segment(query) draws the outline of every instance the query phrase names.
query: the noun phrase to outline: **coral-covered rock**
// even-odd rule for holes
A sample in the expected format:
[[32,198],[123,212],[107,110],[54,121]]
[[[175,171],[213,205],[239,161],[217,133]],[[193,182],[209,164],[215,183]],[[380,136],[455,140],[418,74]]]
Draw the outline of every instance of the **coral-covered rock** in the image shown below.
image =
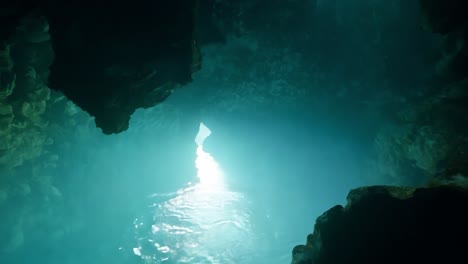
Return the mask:
[[10,170],[41,156],[48,141],[47,130],[48,122],[44,116],[47,110],[49,101],[51,100],[50,91],[46,84],[50,64],[52,60],[51,44],[47,37],[36,36],[34,41],[28,38],[28,34],[48,34],[46,21],[42,17],[31,14],[24,14],[16,29],[11,34],[7,44],[0,51],[0,77],[1,81],[0,88],[0,169]]
[[370,176],[383,179],[390,184],[418,184],[425,183],[430,177],[450,177],[458,173],[467,174],[468,170],[466,163],[468,159],[468,146],[467,142],[468,128],[467,124],[468,118],[465,113],[468,109],[466,101],[468,97],[467,93],[468,81],[462,81],[443,86],[440,90],[423,99],[397,110],[397,116],[391,125],[386,125],[381,127],[374,140],[375,158],[371,163]]
[[308,236],[306,245],[296,246],[293,251],[293,263],[298,264],[358,263],[362,264],[369,263],[466,263],[468,256],[466,249],[468,237],[468,190],[457,186],[441,186],[430,188],[411,188],[379,186],[357,188],[348,194],[348,203],[346,207],[335,206],[317,219],[313,234]]
[[[52,88],[62,92],[77,105],[94,117],[97,125],[107,134],[120,132],[127,129],[130,117],[136,109],[150,107],[165,100],[174,89],[191,81],[191,74],[200,68],[200,56],[196,34],[197,0],[158,1],[140,0],[129,2],[98,3],[88,0],[76,2],[52,1],[35,1],[21,0],[14,3],[1,3],[0,23],[3,27],[0,31],[0,99],[11,95],[14,88],[16,75],[11,70],[13,66],[10,54],[11,44],[27,46],[33,45],[52,46],[55,57],[48,73],[39,77],[49,76],[48,85]],[[45,62],[42,52],[38,52],[27,62],[18,59],[29,67],[37,67],[37,61]],[[18,48],[27,54],[28,50]]]
[[[48,37],[46,22],[41,17],[33,16],[22,16],[22,21],[11,31],[6,45],[0,45],[0,214],[2,218],[0,228],[0,251],[3,255],[15,252],[28,243],[34,240],[32,230],[48,226],[53,227],[54,232],[64,225],[61,219],[56,212],[62,200],[61,192],[52,179],[52,170],[56,164],[57,156],[50,153],[50,145],[55,141],[49,127],[50,117],[46,116],[51,110],[51,105],[62,96],[55,93],[51,94],[51,90],[46,86],[50,64],[52,60],[51,44]],[[2,24],[0,35],[1,40],[5,41],[4,29]],[[3,8],[0,17],[0,22],[4,17]],[[59,113],[64,112],[63,108],[55,110]]]
[[[451,135],[445,127],[437,127],[428,125],[419,127],[417,123],[407,124],[402,123],[400,127],[394,126],[383,126],[381,130],[375,139],[374,146],[375,146],[376,158],[372,172],[389,182],[396,184],[402,183],[404,179],[409,180],[408,174],[413,173],[417,170],[421,172],[421,182],[434,175],[438,172],[440,163],[442,160],[446,159],[452,147],[450,137]],[[414,179],[416,184],[418,179]]]

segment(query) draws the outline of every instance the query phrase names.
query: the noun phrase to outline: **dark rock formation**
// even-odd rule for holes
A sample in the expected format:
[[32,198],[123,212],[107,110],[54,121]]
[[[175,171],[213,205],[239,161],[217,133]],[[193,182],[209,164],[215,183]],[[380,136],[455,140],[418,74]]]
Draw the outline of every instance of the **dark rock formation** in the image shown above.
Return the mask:
[[414,188],[375,186],[359,188],[351,191],[348,196],[348,203],[346,207],[335,206],[317,219],[313,233],[307,237],[307,244],[294,247],[292,263],[298,264],[355,263],[466,263],[468,259],[467,246],[468,231],[466,223],[468,223],[468,191],[460,187],[452,186],[441,186],[430,188]]
[[[166,99],[175,88],[190,81],[192,73],[199,68],[200,59],[195,27],[197,5],[195,0],[159,1],[140,0],[129,2],[96,3],[92,1],[67,2],[51,0],[32,3],[25,1],[1,6],[0,20],[2,27],[0,39],[2,43],[1,54],[6,53],[5,49],[12,37],[16,37],[22,33],[33,30],[37,34],[26,34],[31,42],[37,42],[49,37],[49,33],[55,55],[55,59],[50,69],[49,86],[64,93],[69,99],[93,116],[97,125],[107,134],[120,132],[127,129],[130,117],[136,109],[151,107]],[[24,16],[43,17],[45,23],[37,23],[37,19],[24,22],[18,32],[19,22]],[[12,76],[2,73],[2,83],[11,83]]]
[[137,108],[151,107],[167,98],[176,86],[190,81],[192,72],[198,67],[197,42],[195,38],[195,1],[154,1],[140,0],[131,2],[114,2],[110,5],[106,4],[92,4],[88,1],[70,4],[61,2],[45,12],[49,20],[53,46],[56,56],[51,68],[50,85],[53,89],[60,90],[79,106],[95,117],[97,126],[102,128],[104,133],[117,133],[127,129],[130,116]]
[[[49,38],[47,22],[43,17],[24,13],[23,16],[17,16],[14,20],[16,24],[11,33],[2,27],[2,34],[3,48],[0,48],[0,196],[0,213],[3,217],[0,227],[0,250],[3,254],[15,251],[29,241],[35,241],[30,230],[38,230],[37,226],[41,226],[43,230],[56,230],[46,234],[58,238],[64,233],[60,229],[64,222],[53,220],[61,218],[58,213],[62,208],[63,196],[52,176],[60,156],[50,151],[56,139],[52,132],[50,124],[54,122],[48,114],[56,102],[63,101],[64,96],[50,90],[46,84],[53,55]],[[66,112],[64,108],[53,110],[54,114]],[[16,16],[3,16],[3,21],[14,18]],[[3,258],[1,263],[11,263]]]
[[422,27],[430,32],[441,34],[445,36],[439,67],[448,72],[452,78],[461,79],[468,77],[468,71],[465,64],[468,58],[468,48],[466,44],[468,40],[468,18],[465,13],[468,7],[468,2],[463,0],[420,0],[421,12],[423,16]]
[[[425,60],[431,68],[426,71],[433,77],[423,84],[424,89],[416,88],[418,84],[412,85],[409,90],[418,91],[419,95],[410,97],[406,96],[403,104],[392,106],[394,115],[390,115],[389,124],[380,127],[379,131],[374,140],[375,154],[376,159],[370,162],[370,176],[381,175],[388,179],[387,184],[401,184],[414,185],[425,184],[431,177],[434,182],[450,180],[458,174],[466,175],[466,166],[468,146],[467,141],[468,128],[466,121],[468,81],[468,73],[466,65],[468,58],[468,20],[464,14],[464,10],[468,7],[466,1],[456,0],[420,0],[418,6],[421,16],[419,22],[422,28],[430,32],[435,39],[437,44],[430,53],[434,53],[433,58]],[[411,70],[406,70],[409,74],[416,76],[415,72]]]
[[445,34],[460,30],[464,30],[468,25],[465,10],[466,12],[467,3],[463,0],[419,0],[422,12],[424,16],[424,21],[423,26],[424,28],[436,33]]

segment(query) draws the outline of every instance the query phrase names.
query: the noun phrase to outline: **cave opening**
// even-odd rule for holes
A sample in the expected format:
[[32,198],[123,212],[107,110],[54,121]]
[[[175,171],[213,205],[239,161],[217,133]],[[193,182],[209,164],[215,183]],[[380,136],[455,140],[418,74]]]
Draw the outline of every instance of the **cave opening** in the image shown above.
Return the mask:
[[455,241],[466,238],[468,151],[466,58],[468,37],[462,0],[381,1],[297,0],[184,0],[162,1],[139,0],[89,7],[88,0],[67,2],[56,0],[35,2],[19,0],[18,4],[0,3],[0,207],[0,264],[44,263],[113,263],[117,264],[162,263],[216,264],[289,263],[297,264],[344,263],[375,263],[375,259],[407,260],[405,252],[422,258],[411,263],[452,263],[436,257],[458,257],[465,252]]
[[197,146],[196,152],[197,156],[195,162],[195,166],[197,169],[197,175],[200,185],[209,188],[214,188],[219,187],[223,185],[223,172],[220,166],[214,158],[208,153],[204,151],[203,146],[204,141],[211,135],[211,130],[207,126],[200,122],[200,127],[195,139]]

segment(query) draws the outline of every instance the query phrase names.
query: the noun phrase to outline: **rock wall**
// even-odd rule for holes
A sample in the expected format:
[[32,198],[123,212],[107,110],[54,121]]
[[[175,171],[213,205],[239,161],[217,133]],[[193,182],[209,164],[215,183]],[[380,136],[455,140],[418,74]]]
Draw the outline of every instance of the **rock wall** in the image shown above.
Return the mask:
[[[59,246],[65,237],[72,237],[96,222],[86,216],[87,199],[98,199],[101,190],[91,190],[90,178],[96,177],[96,172],[89,168],[88,162],[100,152],[80,147],[94,141],[96,148],[103,148],[102,139],[93,128],[93,119],[80,109],[84,109],[94,116],[98,125],[107,133],[121,132],[127,128],[129,118],[136,108],[149,107],[164,100],[179,84],[188,82],[192,73],[198,69],[200,60],[195,32],[196,1],[185,2],[183,6],[173,1],[167,4],[143,1],[117,6],[111,10],[103,3],[89,8],[88,3],[63,3],[59,1],[14,1],[0,4],[0,138],[0,262],[10,263],[13,259],[18,262]],[[180,131],[174,137],[180,136],[181,129],[190,135],[184,143],[178,141],[178,148],[187,147],[188,159],[195,160],[195,147],[192,141],[197,131],[193,120],[174,130]],[[165,153],[175,139],[164,141],[169,145],[160,148],[160,156],[166,155],[168,159],[185,158]],[[140,182],[131,188],[130,196],[138,195],[144,185],[143,175]],[[169,177],[175,173],[183,173],[162,168],[151,176],[164,174]],[[129,210],[100,210],[115,216]],[[173,118],[172,123],[181,123],[178,116],[165,113]],[[106,181],[113,175],[103,175],[95,181]],[[127,14],[147,10],[136,17]],[[194,169],[183,172],[189,175],[196,174]],[[102,201],[100,206],[104,207],[108,201]],[[152,118],[148,123],[159,123]],[[38,242],[48,237],[47,243]],[[110,230],[102,228],[104,233]]]
[[49,118],[48,113],[58,101],[62,100],[63,96],[51,91],[47,86],[48,68],[52,61],[53,55],[49,37],[47,21],[41,16],[31,14],[20,18],[15,33],[4,44],[0,57],[1,63],[0,74],[1,80],[0,113],[0,209],[2,217],[0,247],[2,252],[12,252],[23,245],[26,240],[32,241],[38,237],[40,232],[30,235],[31,231],[41,226],[50,231],[52,236],[59,238],[65,231],[59,226],[63,223],[58,212],[63,201],[62,193],[54,181],[52,172],[59,161],[59,156],[50,150],[56,139],[51,131],[53,121]]
[[[96,129],[92,117],[61,93],[48,88],[50,67],[54,60],[54,52],[49,32],[49,22],[39,13],[32,12],[19,18],[0,52],[0,211],[1,218],[0,233],[0,262],[6,263],[26,261],[33,256],[41,257],[43,253],[55,249],[54,258],[61,258],[59,247],[74,247],[64,242],[72,240],[86,240],[86,230],[93,226],[101,231],[92,235],[98,240],[115,234],[117,242],[119,234],[113,228],[127,224],[138,203],[138,199],[157,189],[163,191],[173,191],[197,173],[191,163],[196,159],[194,138],[198,130],[199,118],[189,109],[179,109],[169,103],[147,111],[138,113],[139,117],[133,123],[134,127],[123,136],[106,138]],[[138,154],[145,150],[153,156],[148,158],[148,162],[161,162],[159,166],[147,166],[154,169],[145,171],[140,170],[136,176],[127,169],[145,165],[145,161],[133,159],[125,155],[122,145],[136,147],[131,150]],[[155,177],[172,177],[179,176],[183,182],[178,186],[154,186]],[[165,166],[176,159],[185,160],[188,168]],[[113,207],[119,198],[121,204],[127,203],[128,207]],[[85,208],[96,208],[96,212],[90,214]],[[112,180],[117,188],[106,187]],[[106,219],[114,222],[114,226],[106,225]],[[108,161],[107,156],[112,156],[116,159]],[[104,191],[107,195],[102,197]]]
[[349,193],[347,207],[337,206],[332,208],[317,219],[313,234],[308,235],[306,245],[296,246],[293,250],[293,264],[354,263],[465,263],[468,257],[466,249],[468,231],[466,227],[468,202],[468,189],[455,186],[442,186],[430,188],[412,188],[381,186],[360,188],[353,190]]
[[466,251],[468,194],[467,188],[466,153],[467,132],[466,121],[467,84],[466,59],[466,35],[468,23],[462,10],[466,10],[466,1],[454,1],[420,0],[422,28],[442,35],[439,54],[433,63],[435,70],[431,72],[437,77],[432,84],[426,97],[412,101],[414,104],[398,109],[391,124],[382,127],[375,138],[376,157],[374,167],[381,174],[398,182],[412,174],[424,175],[431,180],[431,187],[413,188],[381,186],[365,187],[353,190],[349,193],[347,207],[335,206],[317,219],[313,233],[308,236],[306,245],[298,245],[292,251],[293,264],[325,263],[465,263],[468,258]]
[[[61,92],[77,105],[94,117],[97,125],[105,134],[118,133],[127,130],[130,117],[136,109],[150,107],[165,100],[174,89],[190,81],[192,73],[200,68],[200,58],[196,26],[198,10],[197,1],[154,1],[140,0],[130,3],[96,3],[92,1],[69,2],[57,1],[35,1],[21,0],[14,3],[6,3],[1,5],[0,21],[4,27],[0,33],[1,52],[0,56],[6,64],[11,38],[23,37],[30,42],[38,43],[50,40],[54,53],[47,84],[53,89]],[[2,79],[5,94],[12,88],[7,87],[13,80],[13,75],[9,76],[4,72]],[[5,65],[1,67],[6,69],[10,66]]]
[[466,69],[467,53],[468,49],[466,45],[468,25],[467,19],[459,12],[466,9],[466,2],[457,0],[449,1],[427,0],[419,0],[421,16],[420,24],[423,29],[442,36],[438,45],[435,59],[431,61],[433,79],[432,83],[428,84],[429,92],[418,100],[410,100],[411,104],[396,110],[396,114],[389,126],[382,127],[375,140],[376,158],[371,163],[374,173],[386,174],[395,183],[402,178],[407,178],[411,175],[416,178],[434,179],[443,181],[460,174],[466,175],[466,160],[468,127],[466,126],[467,82],[468,73]]
[[[266,6],[264,1],[256,1],[229,3],[220,1],[213,5],[212,22],[225,38],[222,45],[211,44],[203,47],[204,61],[203,69],[195,75],[195,83],[188,86],[185,92],[197,97],[202,119],[215,131],[227,133],[219,137],[235,138],[239,131],[234,124],[241,119],[248,126],[295,120],[300,127],[301,123],[333,125],[340,124],[338,130],[347,129],[343,136],[373,150],[368,154],[365,177],[371,182],[414,185],[424,184],[432,177],[441,173],[445,163],[458,153],[464,141],[464,130],[458,121],[463,120],[464,83],[454,83],[446,82],[447,77],[438,66],[441,38],[420,28],[421,15],[418,3],[409,1],[380,2],[376,1],[358,1],[351,3],[336,1],[289,1],[285,3],[274,2],[271,6]],[[262,7],[272,11],[263,13],[259,12]],[[287,11],[278,13],[278,6]]]
[[[369,158],[369,177],[378,181],[416,185],[436,176],[433,184],[460,182],[467,173],[466,83],[466,25],[461,14],[452,10],[463,10],[464,1],[422,1],[423,28],[443,35],[440,39],[419,29],[416,1],[355,1],[351,3],[336,1],[257,1],[207,1],[202,3],[212,16],[209,20],[214,31],[204,32],[206,38],[204,69],[194,76],[197,82],[184,88],[175,100],[135,114],[140,117],[126,135],[132,138],[135,148],[154,147],[154,162],[165,163],[176,159],[194,160],[193,141],[200,120],[217,132],[217,143],[244,135],[235,121],[242,120],[253,126],[260,122],[274,123],[281,119],[312,123],[317,120],[341,123],[343,127],[361,126],[362,130],[346,135],[358,142],[372,145],[375,151]],[[95,203],[103,188],[115,194],[123,190],[105,185],[118,170],[139,162],[129,157],[120,157],[123,162],[116,167],[105,157],[119,151],[123,138],[102,138],[94,128],[93,118],[81,111],[80,106],[96,117],[98,125],[107,133],[119,132],[127,128],[129,116],[139,107],[146,108],[166,98],[178,84],[187,83],[201,64],[194,24],[194,0],[179,10],[176,1],[171,6],[180,11],[153,18],[176,24],[178,30],[168,32],[141,17],[134,21],[122,20],[118,33],[110,30],[117,14],[135,13],[150,2],[137,1],[131,10],[119,5],[116,13],[102,17],[103,5],[85,13],[82,5],[70,6],[63,3],[38,13],[37,4],[19,1],[26,5],[2,4],[0,38],[0,151],[0,250],[16,260],[45,237],[52,237],[55,246],[60,246],[61,238],[88,235],[84,227],[97,224],[102,231],[96,238],[112,234],[113,228],[98,220],[103,215],[111,223],[113,216],[130,216],[131,211],[113,206],[116,201],[109,196],[98,204],[106,209],[90,218],[84,208]],[[161,166],[140,176],[140,181],[127,185],[130,191],[121,197],[119,203],[149,190],[151,177],[170,177],[181,172]],[[258,154],[260,161],[276,152],[271,140],[252,142],[264,145],[263,152]],[[229,152],[220,151],[213,156],[229,160]],[[129,39],[126,35],[138,28],[141,34]],[[144,134],[155,139],[151,144],[138,136]],[[437,194],[439,189],[428,189],[415,192]],[[56,90],[63,90],[64,94],[48,89],[48,79]],[[252,146],[239,146],[245,153],[251,151]],[[99,177],[93,178],[101,167],[106,169]],[[170,150],[175,146],[188,155]],[[152,65],[158,65],[163,71],[153,71]],[[289,141],[299,146],[303,143],[296,139]],[[78,146],[96,147],[76,151]],[[268,128],[253,131],[266,134]],[[193,167],[184,173],[194,175]],[[334,209],[346,215],[347,209]],[[186,23],[177,24],[181,15]],[[40,249],[47,252],[50,243]],[[269,128],[282,127],[276,123]],[[111,147],[102,142],[117,144]],[[177,52],[175,59],[168,56]],[[90,184],[94,180],[101,185]]]
[[194,71],[198,70],[200,63],[195,25],[195,19],[197,12],[196,1],[155,1],[140,0],[127,3],[97,4],[93,1],[84,1],[77,3],[67,3],[59,1],[45,7],[44,11],[50,24],[51,37],[55,58],[51,68],[49,83],[52,88],[60,91],[95,118],[97,126],[101,128],[105,134],[118,133],[127,129],[130,117],[137,108],[149,108],[165,100],[175,88],[189,82]]

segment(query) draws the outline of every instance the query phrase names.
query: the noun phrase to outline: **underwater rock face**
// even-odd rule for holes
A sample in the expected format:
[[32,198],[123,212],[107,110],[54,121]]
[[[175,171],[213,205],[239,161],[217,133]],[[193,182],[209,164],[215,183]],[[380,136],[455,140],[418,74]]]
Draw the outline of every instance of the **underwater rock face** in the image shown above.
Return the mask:
[[380,174],[391,185],[403,184],[412,186],[426,183],[431,177],[433,181],[445,181],[458,174],[467,175],[468,146],[467,139],[468,130],[466,113],[468,109],[466,101],[468,97],[467,93],[468,81],[451,82],[447,85],[439,85],[436,92],[414,104],[403,107],[396,112],[397,115],[392,124],[381,127],[374,140],[374,146],[376,157],[370,163],[370,178]]
[[468,231],[466,225],[468,221],[468,190],[454,186],[441,186],[429,188],[414,188],[379,186],[357,188],[351,191],[347,196],[348,204],[344,207],[338,205],[326,212],[317,219],[313,234],[308,235],[306,245],[296,246],[293,251],[293,264],[364,263],[466,263],[468,256],[466,250]]
[[[9,39],[3,50],[0,50],[0,76],[1,80],[0,89],[0,171],[14,168],[21,165],[25,162],[40,157],[43,153],[44,147],[50,145],[52,139],[48,138],[47,134],[48,121],[44,116],[51,100],[50,89],[45,85],[52,54],[48,40],[45,36],[42,42],[32,42],[27,39],[36,34],[32,31],[24,31],[23,26],[26,19],[31,24],[42,21],[33,16],[25,16],[19,23],[16,32],[23,31],[22,35],[17,34]],[[48,36],[48,31],[40,33]]]
[[370,178],[379,175],[386,179],[387,184],[402,184],[415,186],[426,183],[431,178],[436,182],[449,180],[458,174],[466,175],[466,162],[468,158],[466,154],[468,149],[467,140],[468,127],[466,125],[468,74],[466,63],[468,56],[468,49],[466,45],[468,38],[468,19],[461,10],[466,10],[467,2],[459,0],[420,0],[418,6],[421,15],[419,23],[422,28],[440,38],[434,49],[438,54],[433,66],[432,80],[424,86],[428,88],[426,94],[421,93],[416,97],[408,99],[407,103],[396,108],[389,124],[380,127],[374,141],[375,159],[370,161]]
[[[9,31],[0,30],[0,109],[0,214],[3,218],[0,227],[0,263],[12,263],[6,259],[17,259],[37,241],[49,238],[47,243],[33,246],[39,250],[48,250],[62,243],[62,238],[71,236],[82,228],[85,217],[79,213],[85,202],[83,189],[88,190],[87,196],[95,190],[82,179],[89,176],[84,173],[86,165],[81,165],[80,169],[73,173],[69,171],[71,160],[67,154],[89,156],[91,152],[77,151],[84,141],[88,144],[90,139],[96,140],[96,147],[102,139],[92,123],[93,119],[60,92],[49,89],[48,84],[50,69],[54,56],[49,24],[44,12],[33,12],[12,9],[13,13],[17,12],[14,18],[6,17],[0,11],[0,21],[11,21]],[[194,160],[196,146],[193,140],[199,123],[178,113],[176,108],[168,106],[147,111],[147,121],[152,124],[157,123],[154,128],[167,133],[162,136],[165,145],[154,143],[154,148],[160,150],[156,156],[163,156],[170,160],[187,157],[189,161]],[[171,178],[172,173],[183,173],[161,169],[141,176],[134,186],[125,185],[125,192],[134,195],[139,194],[144,186],[142,179],[148,179],[159,173]],[[168,151],[177,143],[180,151],[182,146],[187,148],[186,155]],[[168,141],[167,136],[176,134],[188,140],[182,142]],[[140,136],[147,122],[135,123]],[[191,166],[185,174],[193,175],[197,172]],[[69,188],[60,179],[66,178],[73,186]],[[173,88],[174,84],[164,84],[163,90]],[[127,212],[127,207],[117,212]]]
[[71,2],[49,1],[32,2],[24,0],[1,5],[0,21],[3,27],[0,33],[0,100],[11,94],[15,86],[16,75],[11,72],[12,64],[9,58],[9,45],[11,41],[19,40],[31,44],[51,43],[55,57],[51,66],[47,85],[51,88],[60,91],[76,104],[95,118],[96,125],[102,129],[105,134],[118,133],[127,129],[130,117],[136,109],[151,107],[165,100],[174,89],[191,81],[191,74],[200,67],[200,57],[196,35],[195,22],[197,7],[195,0],[159,1],[138,0],[131,3],[126,2],[109,4],[90,1]]
[[97,4],[93,1],[83,1],[72,3],[59,1],[45,8],[45,13],[50,25],[51,41],[56,56],[51,68],[49,83],[51,88],[61,91],[71,100],[95,118],[96,125],[102,129],[105,134],[118,133],[127,129],[130,117],[136,109],[151,107],[166,99],[175,88],[190,81],[191,75],[199,66],[198,44],[195,35],[194,21],[196,13],[196,1],[156,1],[138,0],[138,1],[107,4]]
[[[48,230],[60,230],[64,223],[60,218],[59,213],[63,199],[61,192],[52,178],[52,170],[57,164],[59,157],[51,151],[57,134],[52,131],[64,131],[63,123],[51,119],[51,113],[63,113],[64,109],[56,106],[58,101],[64,96],[50,90],[46,85],[53,54],[49,38],[47,22],[40,16],[31,13],[19,16],[13,29],[9,31],[9,35],[1,35],[0,61],[0,211],[2,218],[0,229],[0,254],[13,253],[35,239],[34,230],[52,228]],[[60,123],[60,128],[50,127],[53,123]]]

